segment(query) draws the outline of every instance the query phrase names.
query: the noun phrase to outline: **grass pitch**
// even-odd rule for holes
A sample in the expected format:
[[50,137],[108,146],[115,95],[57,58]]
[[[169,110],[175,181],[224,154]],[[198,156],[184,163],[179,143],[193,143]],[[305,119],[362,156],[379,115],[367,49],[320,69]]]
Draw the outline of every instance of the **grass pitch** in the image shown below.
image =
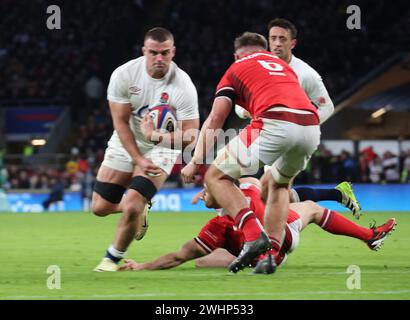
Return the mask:
[[[112,239],[119,214],[103,218],[98,218],[89,213],[44,213],[36,214],[0,213],[0,299],[185,299],[218,300],[281,299],[410,299],[410,212],[393,213],[375,212],[365,214],[358,223],[366,227],[373,218],[381,225],[388,217],[396,217],[398,224],[397,230],[387,240],[379,252],[370,251],[365,244],[355,239],[331,235],[312,225],[303,231],[298,249],[290,255],[286,265],[273,275],[251,275],[249,270],[232,275],[224,269],[195,269],[193,261],[174,269],[157,271],[97,273],[91,271],[99,262]],[[203,224],[214,215],[208,213],[150,213],[150,228],[144,240],[132,244],[127,256],[138,261],[145,261],[177,249],[186,241],[195,236]],[[46,270],[52,265],[57,265],[61,271],[61,289],[48,289],[47,280],[51,275]],[[349,275],[346,271],[351,264],[360,267],[360,289],[349,290],[347,286]]]

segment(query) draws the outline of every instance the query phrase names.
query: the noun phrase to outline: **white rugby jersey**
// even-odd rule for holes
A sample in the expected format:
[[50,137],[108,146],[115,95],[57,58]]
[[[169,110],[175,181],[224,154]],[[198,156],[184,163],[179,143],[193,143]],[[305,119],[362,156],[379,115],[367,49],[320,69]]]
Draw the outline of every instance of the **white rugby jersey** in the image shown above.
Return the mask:
[[[149,76],[146,69],[146,60],[143,55],[120,66],[112,73],[107,91],[107,98],[109,101],[126,104],[130,103],[132,106],[132,115],[130,119],[130,127],[138,143],[151,144],[151,142],[147,141],[140,131],[140,124],[143,117],[149,109],[160,104],[167,104],[174,108],[176,114],[177,120],[190,120],[199,118],[197,91],[188,74],[183,71],[172,61],[170,67],[166,75],[161,79],[155,79]],[[109,143],[121,144],[119,137],[115,129]]]
[[302,60],[292,55],[291,60],[289,64],[297,75],[301,86],[304,90],[308,96],[310,100],[318,106],[318,111],[321,124],[325,122],[332,114],[334,110],[334,106],[321,77],[311,66]]

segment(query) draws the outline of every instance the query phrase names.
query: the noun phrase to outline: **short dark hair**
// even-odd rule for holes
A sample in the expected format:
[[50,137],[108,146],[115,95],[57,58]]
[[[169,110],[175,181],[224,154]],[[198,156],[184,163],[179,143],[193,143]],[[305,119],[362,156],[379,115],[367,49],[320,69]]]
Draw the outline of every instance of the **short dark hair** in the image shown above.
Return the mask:
[[266,50],[268,46],[266,38],[262,35],[257,33],[247,32],[246,32],[241,35],[235,39],[234,44],[234,49],[235,51],[242,47],[249,46],[259,46],[265,49]]
[[279,27],[285,29],[287,29],[290,33],[292,39],[296,39],[297,37],[297,30],[294,24],[288,20],[281,18],[276,18],[272,20],[271,20],[268,25],[268,33],[272,27]]
[[160,27],[156,27],[151,29],[145,34],[144,43],[147,39],[151,39],[160,42],[164,42],[168,40],[174,41],[174,38],[171,32],[168,30],[164,28]]

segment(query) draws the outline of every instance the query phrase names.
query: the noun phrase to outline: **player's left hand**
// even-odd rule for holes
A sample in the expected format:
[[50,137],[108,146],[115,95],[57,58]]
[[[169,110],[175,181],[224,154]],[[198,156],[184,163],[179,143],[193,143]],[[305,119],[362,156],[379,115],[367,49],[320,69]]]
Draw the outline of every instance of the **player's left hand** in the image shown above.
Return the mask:
[[198,203],[200,201],[198,200],[203,200],[204,196],[204,194],[205,190],[202,190],[200,191],[192,197],[191,202],[191,204],[195,204],[194,205]]
[[148,113],[144,116],[144,117],[141,122],[140,128],[142,133],[147,140],[150,141],[151,141],[152,134],[154,130],[154,125],[151,118]]
[[195,178],[195,174],[197,173],[198,169],[198,165],[192,162],[189,162],[181,171],[181,175],[183,180],[185,183],[189,183],[194,182]]
[[138,263],[131,259],[125,259],[124,262],[125,262],[124,265],[120,266],[118,270],[121,271],[141,270],[143,270],[142,264],[140,263]]

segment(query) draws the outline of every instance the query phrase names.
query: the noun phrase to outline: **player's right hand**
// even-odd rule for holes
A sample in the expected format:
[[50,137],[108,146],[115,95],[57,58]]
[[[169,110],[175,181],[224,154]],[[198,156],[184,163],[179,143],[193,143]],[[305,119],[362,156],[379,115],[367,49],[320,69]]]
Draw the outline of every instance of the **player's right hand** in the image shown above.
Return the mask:
[[144,157],[140,157],[137,161],[134,161],[135,165],[139,168],[138,169],[143,171],[146,175],[151,176],[158,176],[162,174],[162,169],[157,166],[150,160]]
[[125,262],[124,265],[120,266],[118,270],[121,271],[126,271],[139,270],[143,270],[143,267],[141,263],[138,263],[131,259],[125,259],[124,262]]
[[193,162],[189,162],[181,171],[181,175],[183,180],[185,183],[189,183],[194,182],[195,174],[196,174],[198,170],[198,166],[194,163]]

